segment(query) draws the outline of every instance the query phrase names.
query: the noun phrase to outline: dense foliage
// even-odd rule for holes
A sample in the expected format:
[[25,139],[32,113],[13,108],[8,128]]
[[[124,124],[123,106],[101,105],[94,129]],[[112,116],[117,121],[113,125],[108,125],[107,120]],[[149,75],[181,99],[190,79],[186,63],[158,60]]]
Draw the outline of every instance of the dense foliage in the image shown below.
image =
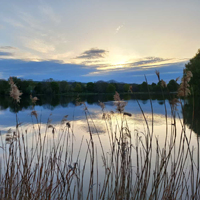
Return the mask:
[[[132,91],[135,92],[146,92],[148,91],[147,86],[148,86],[150,92],[161,92],[161,87],[162,87],[160,82],[147,85],[146,81],[141,84],[134,84],[120,83],[113,81],[106,82],[104,81],[91,82],[85,83],[78,82],[56,81],[51,78],[40,82],[38,82],[31,80],[26,80],[15,77],[13,77],[13,80],[21,92],[26,95],[35,94],[57,94],[80,93],[113,93],[116,91],[120,92],[118,93],[129,92],[130,88],[131,85],[132,87]],[[7,80],[0,80],[0,95],[9,95],[10,88],[9,84]],[[164,93],[165,92],[169,91],[172,92],[176,92],[179,85],[175,80],[170,80],[167,86],[167,88],[163,88]]]
[[186,70],[191,71],[193,75],[193,76],[190,81],[189,83],[191,87],[191,93],[197,95],[199,95],[200,93],[200,48],[194,58],[191,59],[187,65],[186,63]]

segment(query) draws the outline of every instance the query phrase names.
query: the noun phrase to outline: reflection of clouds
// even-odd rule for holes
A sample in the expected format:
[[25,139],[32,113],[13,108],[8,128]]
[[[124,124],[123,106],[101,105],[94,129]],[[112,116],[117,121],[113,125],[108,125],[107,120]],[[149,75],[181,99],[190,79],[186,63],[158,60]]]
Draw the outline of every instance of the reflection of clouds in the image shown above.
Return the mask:
[[86,122],[84,123],[83,124],[81,120],[81,122],[76,121],[76,124],[80,127],[78,128],[84,132],[82,133],[89,133],[90,130],[92,134],[102,134],[106,133],[106,131],[105,124],[101,121],[103,120],[94,120],[94,123],[90,121],[89,124],[89,128],[88,125]]
[[[106,126],[105,122],[102,118],[103,114],[101,110],[99,108],[98,110],[93,108],[93,109],[88,110],[90,111],[90,116],[88,116],[88,119],[90,127],[92,133],[96,134],[97,132],[101,134],[106,133]],[[84,115],[75,116],[74,120],[71,121],[76,132],[80,133],[78,134],[83,134],[88,133],[89,129],[88,130],[88,125],[86,119]],[[126,117],[126,119],[131,130],[133,127],[131,126],[136,126],[134,125],[140,126],[144,124],[144,118],[142,114],[139,113],[135,114],[133,112],[131,117]],[[154,125],[161,125],[165,124],[165,115],[159,114],[154,114]],[[110,112],[106,112],[111,115],[112,123],[115,126],[117,122],[120,122],[122,118],[122,115],[118,113],[110,114]],[[31,121],[31,116],[29,122],[26,122],[22,123],[22,129],[30,131],[33,127],[33,126],[37,128],[37,124],[32,124]],[[16,127],[15,125],[11,126],[1,125],[0,128],[2,134],[5,134],[10,128],[15,131]],[[59,131],[61,121],[53,120],[51,124],[56,127]],[[145,113],[145,116],[148,122],[150,123],[152,119],[152,117],[151,113]],[[41,126],[42,127],[41,132],[43,131],[44,132],[46,127],[46,123],[42,123]],[[53,115],[49,118],[53,118],[54,114]],[[35,120],[33,117],[33,122],[35,122]],[[109,121],[106,122],[109,123]]]
[[6,113],[3,111],[7,109],[2,109],[0,105],[0,115],[4,115]]
[[[53,113],[51,117],[53,125],[59,124],[64,116],[68,114],[68,120],[72,122],[74,128],[76,124],[79,128],[78,133],[82,134],[88,131],[85,114],[82,106],[76,106],[72,103],[68,103],[68,107],[64,108],[60,105],[53,107],[49,104],[45,104],[42,106],[37,105],[35,108],[39,117],[39,121],[41,118],[41,123],[45,124],[51,113]],[[126,117],[127,120],[131,129],[135,128],[130,126],[144,126],[144,119],[142,115],[136,100],[127,100],[128,103],[125,108],[125,112],[130,112],[132,115],[132,117]],[[89,105],[86,103],[90,115],[98,129],[100,133],[105,132],[105,124],[102,118],[103,113],[98,103],[96,103]],[[0,111],[0,118],[1,124],[0,131],[1,129],[3,134],[7,131],[7,127],[15,126],[16,118],[15,114],[10,112],[9,109],[2,111]],[[157,100],[153,101],[154,119],[154,125],[158,126],[164,124],[165,124],[164,106],[159,104]],[[33,119],[34,124],[36,122],[35,118],[31,118],[31,110],[26,109],[22,111],[19,111],[18,116],[19,120],[24,124],[30,124]],[[152,116],[150,106],[150,101],[146,100],[147,104],[142,104],[142,100],[139,100],[144,111],[146,117],[148,121],[149,125],[151,125]],[[116,111],[116,107],[113,100],[105,102],[105,112]],[[113,124],[116,124],[116,118],[119,122],[121,119],[119,114],[115,113],[112,118],[113,120]],[[170,106],[168,101],[166,101],[168,117],[170,117]],[[96,132],[93,127],[92,132]],[[92,128],[92,123],[90,123]]]
[[[154,125],[162,125],[166,123],[165,119],[165,115],[159,114],[153,114],[153,119]],[[136,124],[140,124],[144,122],[144,118],[142,114],[133,114],[133,119]],[[149,123],[152,122],[152,114],[150,113],[145,113],[145,116],[147,120]]]

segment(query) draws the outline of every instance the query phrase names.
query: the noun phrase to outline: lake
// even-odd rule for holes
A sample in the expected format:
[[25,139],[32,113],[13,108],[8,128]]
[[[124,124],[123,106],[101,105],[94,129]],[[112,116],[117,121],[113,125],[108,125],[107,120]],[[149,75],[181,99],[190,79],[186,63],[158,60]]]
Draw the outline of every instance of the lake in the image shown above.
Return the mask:
[[[147,138],[151,138],[150,133],[152,133],[151,171],[156,165],[158,157],[156,148],[158,143],[161,152],[165,145],[169,150],[172,140],[176,140],[172,159],[166,169],[169,173],[173,164],[173,160],[178,155],[179,141],[183,134],[183,124],[182,110],[180,104],[177,105],[176,116],[177,119],[175,128],[174,129],[170,100],[166,98],[163,100],[163,95],[151,95],[151,101],[149,95],[141,94],[133,95],[131,94],[121,95],[121,101],[126,103],[124,111],[128,115],[122,115],[116,111],[116,104],[113,100],[113,95],[94,95],[70,97],[62,96],[40,96],[34,108],[37,113],[37,117],[31,114],[33,109],[29,97],[22,97],[21,101],[19,105],[15,105],[9,97],[0,97],[0,126],[3,144],[6,138],[6,133],[11,133],[16,130],[16,112],[17,114],[17,119],[21,133],[25,133],[28,146],[36,146],[38,131],[48,141],[45,147],[46,155],[53,149],[55,141],[60,144],[63,142],[62,152],[68,152],[70,156],[67,159],[67,163],[71,166],[77,162],[80,169],[79,173],[81,173],[83,164],[87,154],[89,142],[92,134],[94,145],[95,155],[98,155],[98,161],[95,165],[98,169],[98,177],[94,177],[93,182],[95,190],[92,194],[96,195],[105,182],[105,173],[104,162],[110,163],[109,155],[112,153],[112,141],[116,138],[120,138],[122,133],[119,131],[121,126],[125,126],[130,131],[126,133],[125,141],[131,141],[133,148],[133,152],[140,142],[141,147],[144,145]],[[198,138],[198,125],[193,118],[192,105],[191,107],[188,99],[184,111],[186,116],[185,120],[186,128],[184,129],[189,139],[190,148],[197,146]],[[88,196],[88,190],[91,186],[90,182],[91,162],[86,161],[85,166],[85,171],[83,179],[85,183],[82,190],[84,199]],[[137,154],[132,153],[131,162],[132,176],[132,182],[137,179]],[[149,184],[147,191],[147,197],[151,192],[151,184]],[[104,102],[105,108],[103,112],[99,102]],[[194,149],[193,154],[194,158],[198,157],[198,152]],[[102,145],[106,160],[101,159],[102,155]],[[63,140],[63,133],[67,133],[67,140]],[[153,122],[152,115],[151,102],[153,109]],[[141,156],[141,166],[144,161]],[[152,174],[149,180],[153,180]],[[60,160],[65,159],[62,155]],[[105,194],[109,195],[108,190]],[[7,148],[5,144],[1,145]],[[181,100],[182,104],[185,101]],[[115,179],[114,177],[110,182]]]

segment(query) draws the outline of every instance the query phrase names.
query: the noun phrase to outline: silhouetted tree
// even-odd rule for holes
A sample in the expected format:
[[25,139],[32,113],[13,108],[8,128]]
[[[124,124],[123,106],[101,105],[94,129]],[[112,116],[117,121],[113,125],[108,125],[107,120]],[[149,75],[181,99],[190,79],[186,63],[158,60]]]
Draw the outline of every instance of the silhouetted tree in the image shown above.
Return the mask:
[[171,79],[167,85],[167,87],[170,92],[174,92],[178,90],[179,85],[176,81],[172,79],[172,81]]
[[75,89],[74,87],[75,92],[82,92],[82,89],[80,84],[78,83],[76,83]]
[[87,86],[87,90],[90,92],[94,92],[94,83],[92,82],[88,82],[86,88]]
[[59,86],[57,82],[54,81],[50,83],[51,88],[53,93],[55,94],[59,93]]
[[130,85],[128,84],[124,84],[123,88],[124,90],[124,92],[128,92],[130,87]]
[[143,82],[140,86],[140,91],[143,92],[147,92],[148,91],[147,87],[147,83],[145,82]]
[[60,81],[59,84],[60,93],[65,93],[69,92],[69,86],[67,81]]
[[108,92],[106,93],[114,93],[116,90],[116,88],[113,84],[109,84],[107,87],[106,91]]
[[196,95],[200,95],[200,48],[194,58],[190,59],[189,63],[185,65],[186,69],[187,70],[191,71],[193,75],[193,76],[190,81],[189,83],[191,90],[191,92],[195,94]]

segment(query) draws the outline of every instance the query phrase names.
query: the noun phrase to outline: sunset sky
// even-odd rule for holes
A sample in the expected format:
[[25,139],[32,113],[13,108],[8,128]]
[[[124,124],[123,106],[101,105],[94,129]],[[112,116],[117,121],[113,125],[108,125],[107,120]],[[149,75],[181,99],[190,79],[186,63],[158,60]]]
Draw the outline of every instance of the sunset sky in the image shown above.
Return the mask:
[[200,27],[199,23],[200,15],[200,0],[170,0],[166,1],[156,0],[84,0],[80,1],[76,0],[39,1],[15,0],[0,0],[0,79],[6,79],[10,76],[15,76],[26,79],[41,80],[51,78],[58,80],[72,80],[84,82],[103,80],[107,81],[113,79],[120,82],[137,83],[144,82],[144,73],[150,82],[157,82],[155,70],[159,70],[163,79],[168,81],[181,75],[183,69],[188,60],[194,56],[200,47]]

